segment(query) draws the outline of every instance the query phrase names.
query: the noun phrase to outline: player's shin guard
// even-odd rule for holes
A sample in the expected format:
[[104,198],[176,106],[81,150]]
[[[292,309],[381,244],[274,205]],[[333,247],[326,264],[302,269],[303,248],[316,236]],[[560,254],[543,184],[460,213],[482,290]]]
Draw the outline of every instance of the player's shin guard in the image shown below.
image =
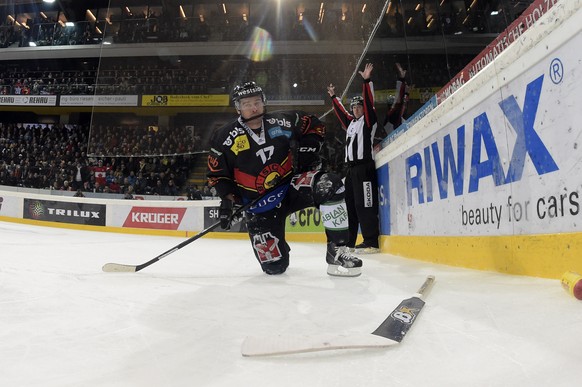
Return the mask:
[[336,276],[359,276],[361,273],[362,261],[356,257],[351,255],[345,245],[348,239],[348,217],[344,197],[345,189],[338,176],[331,174],[322,175],[323,180],[319,180],[313,189],[318,192],[313,193],[317,203],[318,196],[323,200],[319,206],[328,241],[326,256],[326,261],[328,265],[327,273]]

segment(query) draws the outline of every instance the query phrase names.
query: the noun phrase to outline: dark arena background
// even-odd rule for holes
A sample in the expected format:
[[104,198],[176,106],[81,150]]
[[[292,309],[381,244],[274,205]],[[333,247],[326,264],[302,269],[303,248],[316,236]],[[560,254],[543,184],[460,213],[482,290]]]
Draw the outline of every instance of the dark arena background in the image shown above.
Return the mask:
[[[230,97],[233,86],[252,79],[265,89],[269,109],[294,108],[310,111],[325,119],[330,136],[323,153],[328,169],[342,170],[342,135],[330,109],[326,86],[333,83],[344,99],[362,93],[359,72],[367,62],[373,63],[377,113],[382,121],[395,90],[397,62],[406,72],[410,98],[405,117],[412,115],[530,5],[531,1],[500,0],[330,1],[295,1],[273,0],[211,2],[184,0],[70,0],[1,0],[0,5],[0,137],[0,185],[123,194],[131,184],[133,193],[187,195],[195,185],[204,195],[213,195],[205,185],[205,153],[211,132],[236,116]],[[97,184],[92,177],[75,181],[71,171],[78,165],[94,170],[102,166],[108,171],[106,184]],[[379,140],[391,133],[383,132]]]

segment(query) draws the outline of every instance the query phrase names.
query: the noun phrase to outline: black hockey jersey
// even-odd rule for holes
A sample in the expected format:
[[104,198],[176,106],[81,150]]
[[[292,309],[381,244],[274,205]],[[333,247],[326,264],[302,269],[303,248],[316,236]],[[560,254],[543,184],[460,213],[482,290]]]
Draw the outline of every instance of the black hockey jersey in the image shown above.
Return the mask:
[[[319,162],[318,154],[322,146],[325,134],[325,127],[317,117],[300,111],[281,111],[264,114],[261,132],[251,130],[240,118],[234,122],[221,127],[213,134],[209,156],[207,174],[209,186],[214,187],[221,198],[231,193],[245,203],[263,194],[276,186],[278,182],[295,172],[308,169]],[[297,163],[293,161],[296,153],[298,158]]]

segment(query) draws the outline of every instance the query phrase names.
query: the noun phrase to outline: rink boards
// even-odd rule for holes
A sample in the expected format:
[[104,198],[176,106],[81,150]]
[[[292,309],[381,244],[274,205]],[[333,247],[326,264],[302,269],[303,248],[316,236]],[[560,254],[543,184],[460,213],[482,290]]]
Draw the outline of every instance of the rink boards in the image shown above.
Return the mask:
[[381,222],[383,238],[383,251],[417,259],[489,270],[556,278],[568,269],[582,272],[582,262],[579,258],[582,251],[582,152],[581,133],[582,111],[579,106],[582,95],[582,46],[580,1],[563,2],[557,4],[530,29],[468,82],[407,131],[397,138],[378,154],[376,160],[380,185]]

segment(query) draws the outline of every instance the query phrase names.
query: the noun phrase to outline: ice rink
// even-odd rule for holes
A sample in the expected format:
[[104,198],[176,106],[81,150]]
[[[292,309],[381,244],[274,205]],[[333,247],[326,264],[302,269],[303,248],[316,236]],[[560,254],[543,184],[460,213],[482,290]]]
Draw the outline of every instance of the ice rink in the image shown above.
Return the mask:
[[[340,278],[327,276],[323,244],[291,243],[291,266],[283,276],[264,276],[254,259],[249,242],[202,238],[138,273],[103,273],[100,267],[107,262],[137,264],[145,262],[183,241],[179,238],[100,233],[31,226],[0,222],[0,386],[20,387],[113,386],[447,386],[579,386],[582,380],[582,304],[563,290],[558,281],[467,270],[382,255],[364,256],[364,272],[359,278]],[[411,297],[429,273],[437,277],[421,315],[400,345],[383,349],[344,350],[260,358],[242,358],[240,351],[244,336],[283,334],[368,333],[373,331],[403,299]]]

